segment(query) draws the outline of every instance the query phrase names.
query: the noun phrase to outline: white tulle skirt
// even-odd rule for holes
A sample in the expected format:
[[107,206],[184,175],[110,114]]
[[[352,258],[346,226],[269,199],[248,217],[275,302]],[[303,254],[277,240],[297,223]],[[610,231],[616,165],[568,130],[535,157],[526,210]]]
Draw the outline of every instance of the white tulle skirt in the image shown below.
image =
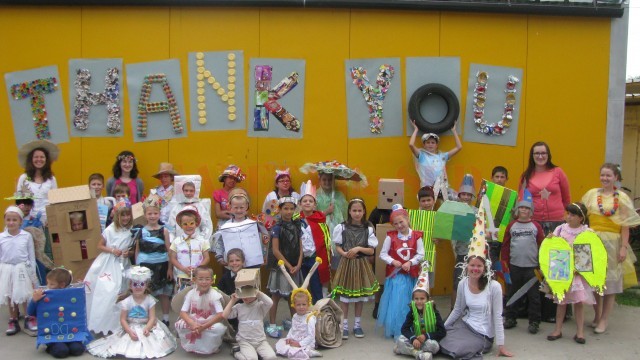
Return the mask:
[[162,322],[157,321],[156,325],[150,332],[149,336],[145,336],[143,332],[148,319],[130,319],[129,326],[138,336],[138,341],[132,340],[129,334],[121,328],[113,334],[103,338],[94,341],[87,345],[87,351],[95,356],[106,358],[116,356],[123,356],[127,358],[134,358],[138,359],[151,358],[161,358],[175,351],[177,347],[177,341],[166,326]]
[[11,305],[8,303],[19,304],[24,303],[30,300],[34,290],[39,284],[34,266],[36,265],[27,265],[26,263],[12,264],[0,263],[0,305]]

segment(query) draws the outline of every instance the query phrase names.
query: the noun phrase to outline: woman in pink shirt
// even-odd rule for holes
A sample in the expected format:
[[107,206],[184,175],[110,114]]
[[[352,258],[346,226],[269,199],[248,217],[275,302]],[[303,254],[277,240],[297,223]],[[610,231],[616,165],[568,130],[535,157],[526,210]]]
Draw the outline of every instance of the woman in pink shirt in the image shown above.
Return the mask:
[[562,225],[566,206],[571,203],[569,185],[567,177],[563,170],[551,162],[552,156],[548,145],[544,142],[535,142],[531,148],[529,158],[528,167],[521,176],[520,189],[521,193],[525,188],[532,194],[534,210],[533,219],[540,223],[546,235],[553,231],[556,227]]
[[[569,185],[567,177],[561,168],[552,163],[552,156],[548,145],[544,142],[537,142],[532,145],[529,156],[528,168],[522,173],[519,190],[521,199],[525,188],[532,194],[534,211],[532,219],[540,224],[546,236],[556,228],[563,223],[566,206],[571,203]],[[543,322],[555,322],[556,304],[541,295],[541,316]],[[571,312],[568,308],[566,317],[571,317]]]

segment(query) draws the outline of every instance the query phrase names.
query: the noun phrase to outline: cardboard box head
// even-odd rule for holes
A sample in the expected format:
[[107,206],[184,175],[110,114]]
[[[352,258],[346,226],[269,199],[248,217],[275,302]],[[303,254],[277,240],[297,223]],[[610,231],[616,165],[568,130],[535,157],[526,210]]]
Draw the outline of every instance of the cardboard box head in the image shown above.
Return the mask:
[[260,269],[242,269],[237,273],[235,281],[236,293],[239,298],[243,298],[254,297],[257,295],[257,292],[260,288]]
[[97,247],[102,232],[95,193],[86,185],[66,188],[53,189],[48,192],[49,205],[46,206],[49,233],[51,238],[52,248],[54,255],[54,263],[58,266],[64,266],[68,269],[83,276],[94,258],[98,255]]
[[380,178],[378,186],[378,209],[391,209],[394,204],[399,204],[404,205],[404,179],[388,179]]
[[147,224],[147,221],[144,215],[144,209],[142,201],[132,205],[132,217],[133,225],[141,225],[143,226]]

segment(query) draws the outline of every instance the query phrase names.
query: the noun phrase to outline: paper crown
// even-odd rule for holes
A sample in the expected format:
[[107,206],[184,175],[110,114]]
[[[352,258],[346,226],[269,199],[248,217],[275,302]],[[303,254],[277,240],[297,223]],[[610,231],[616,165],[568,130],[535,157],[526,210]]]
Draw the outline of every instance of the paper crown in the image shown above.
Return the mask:
[[124,197],[118,200],[114,206],[114,210],[117,212],[118,212],[124,209],[131,209],[131,203],[128,197]]
[[414,287],[412,292],[419,290],[426,292],[428,295],[430,292],[429,271],[431,267],[429,261],[423,261],[421,267],[421,271],[418,277],[418,279]]
[[152,278],[152,271],[149,269],[145,267],[139,266],[132,266],[132,267],[128,269],[125,273],[126,278],[135,281],[141,282],[145,282]]
[[475,184],[473,176],[470,174],[465,174],[458,192],[461,193],[471,193],[474,197],[476,193],[475,188]]
[[285,268],[283,259],[278,261],[278,265],[284,276],[292,288],[293,290],[290,297],[290,304],[293,309],[294,306],[294,300],[296,295],[301,292],[305,294],[308,298],[309,304],[312,305],[312,297],[310,293],[307,289],[311,278],[314,273],[322,262],[322,259],[319,257],[315,257],[315,262],[304,280],[303,284],[299,288],[295,283]]
[[307,180],[309,181],[301,183],[300,192],[301,198],[305,196],[306,195],[308,195],[314,198],[315,201],[316,197],[316,188],[317,187],[312,184],[311,180]]
[[487,255],[487,244],[485,236],[485,218],[484,201],[484,197],[481,201],[478,211],[474,228],[470,239],[468,257],[476,256],[481,258],[486,259]]
[[179,226],[180,220],[183,214],[193,214],[196,218],[196,226],[200,226],[201,221],[201,217],[196,207],[192,205],[185,205],[178,213],[176,216],[176,222]]
[[162,198],[158,195],[157,194],[155,189],[152,189],[150,195],[144,200],[143,204],[143,208],[145,209],[149,207],[155,207],[159,209],[162,207]]
[[297,206],[297,199],[289,196],[290,197],[281,197],[278,201],[278,205],[281,205],[285,203],[291,203],[295,205],[293,206]]
[[533,203],[532,196],[529,190],[525,188],[523,192],[523,198],[518,202],[517,207],[527,207],[531,209],[533,212]]
[[392,207],[392,211],[390,215],[390,220],[393,224],[395,218],[399,216],[403,216],[408,217],[409,215],[407,211],[403,208],[401,204],[394,204]]
[[280,177],[286,176],[290,178],[290,175],[289,168],[288,168],[284,170],[275,170],[276,174],[275,179],[276,182]]
[[238,183],[242,182],[246,178],[239,167],[235,165],[231,164],[222,172],[218,178],[219,183],[220,182],[224,182],[225,177],[231,177],[235,179]]

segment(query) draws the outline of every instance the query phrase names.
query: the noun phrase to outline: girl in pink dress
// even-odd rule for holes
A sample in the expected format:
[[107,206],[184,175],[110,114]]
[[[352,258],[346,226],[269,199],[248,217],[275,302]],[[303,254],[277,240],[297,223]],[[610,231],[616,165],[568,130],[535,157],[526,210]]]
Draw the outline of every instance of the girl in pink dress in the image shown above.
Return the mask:
[[[586,343],[584,336],[584,319],[583,304],[587,304],[591,305],[595,304],[595,299],[591,288],[585,279],[577,272],[575,272],[570,290],[566,293],[564,298],[561,302],[555,301],[557,303],[556,322],[555,330],[546,338],[550,341],[554,341],[562,337],[562,328],[567,307],[568,304],[573,304],[577,328],[577,331],[574,339],[577,343],[582,344]],[[566,223],[559,226],[554,230],[553,235],[561,237],[571,245],[579,234],[585,231],[594,231],[589,228],[588,221],[587,210],[584,204],[580,203],[571,203],[566,208],[566,212],[565,217]]]

